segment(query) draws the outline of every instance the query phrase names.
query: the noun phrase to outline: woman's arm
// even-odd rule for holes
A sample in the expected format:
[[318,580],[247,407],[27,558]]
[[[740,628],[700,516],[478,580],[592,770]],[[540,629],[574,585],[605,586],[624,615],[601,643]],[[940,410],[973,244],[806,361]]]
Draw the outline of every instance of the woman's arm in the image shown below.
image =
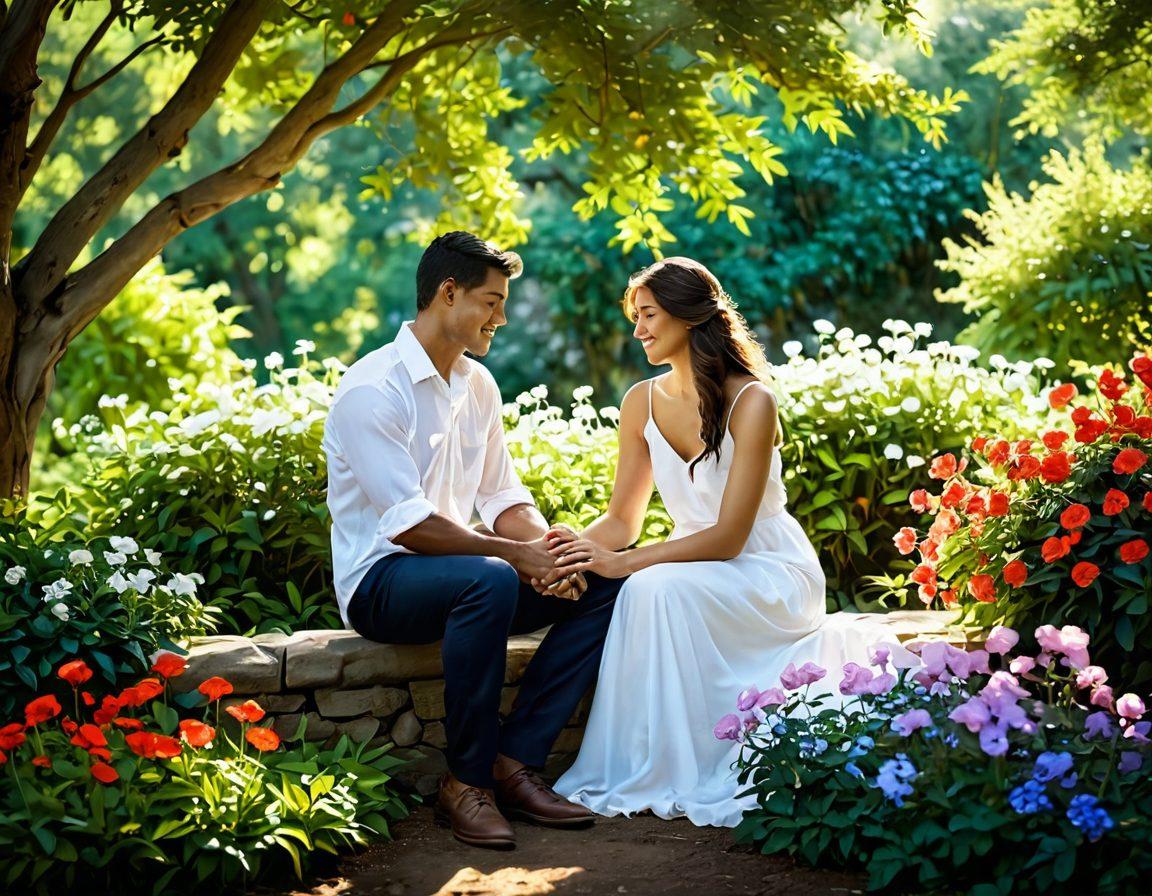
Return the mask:
[[556,572],[564,574],[576,571],[592,571],[611,577],[621,577],[659,563],[731,559],[741,552],[751,531],[766,487],[777,430],[777,405],[767,386],[753,386],[734,410],[730,424],[734,445],[734,455],[716,524],[689,536],[620,553],[605,551],[603,546],[587,538],[561,546],[558,552],[563,559]]

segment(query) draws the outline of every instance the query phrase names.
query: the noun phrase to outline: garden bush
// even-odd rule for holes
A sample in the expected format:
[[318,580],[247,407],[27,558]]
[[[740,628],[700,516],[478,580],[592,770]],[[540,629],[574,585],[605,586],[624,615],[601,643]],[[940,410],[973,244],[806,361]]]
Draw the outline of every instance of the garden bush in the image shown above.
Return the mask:
[[971,895],[1133,893],[1152,870],[1147,844],[1152,836],[1152,760],[1144,701],[1134,693],[1113,692],[1106,670],[1090,662],[1087,634],[1073,626],[1045,626],[1034,632],[1042,653],[1009,656],[1019,637],[1011,628],[993,628],[983,650],[965,652],[940,641],[922,645],[918,657],[895,645],[874,647],[872,667],[845,664],[839,700],[811,689],[827,672],[811,663],[786,669],[778,687],[741,692],[735,712],[718,721],[715,736],[742,740],[739,779],[757,799],[736,830],[738,840],[756,843],[765,854],[789,854],[813,865],[867,869],[870,890],[965,891]]
[[986,628],[1000,623],[1030,630],[1047,618],[1081,626],[1091,634],[1103,662],[1139,689],[1152,685],[1152,621],[1148,612],[1152,586],[1152,382],[1152,355],[1137,355],[1130,365],[1137,377],[1129,383],[1121,367],[1098,368],[1095,394],[1077,403],[1075,384],[1060,385],[1048,391],[1048,403],[1062,415],[1058,424],[1012,442],[998,429],[983,431],[972,443],[973,472],[965,476],[968,459],[945,453],[935,458],[927,473],[942,484],[939,495],[918,488],[910,497],[913,508],[927,510],[934,520],[925,534],[906,527],[895,538],[901,552],[917,556],[916,568],[890,582],[896,589],[913,582],[925,603],[963,604],[966,617]]
[[220,699],[233,690],[227,680],[211,677],[189,696],[204,707],[183,718],[169,698],[168,680],[184,672],[184,660],[165,652],[152,667],[153,675],[102,699],[86,690],[94,672],[83,660],[70,661],[56,671],[73,691],[63,703],[50,694],[28,702],[21,719],[0,727],[0,765],[11,783],[0,791],[0,845],[5,857],[5,890],[47,894],[90,887],[105,893],[149,890],[155,894],[213,888],[240,889],[290,863],[298,878],[313,862],[315,850],[330,853],[389,835],[388,821],[404,817],[405,807],[389,786],[391,771],[401,764],[384,749],[355,746],[344,736],[330,749],[304,742],[283,750],[278,734],[259,723],[266,713],[253,699],[225,708],[236,721],[232,737],[221,722]]

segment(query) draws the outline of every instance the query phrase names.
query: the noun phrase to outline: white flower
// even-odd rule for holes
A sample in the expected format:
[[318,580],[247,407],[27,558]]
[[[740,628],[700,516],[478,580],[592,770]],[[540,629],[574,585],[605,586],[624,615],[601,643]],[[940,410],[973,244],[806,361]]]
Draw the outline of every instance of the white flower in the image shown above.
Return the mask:
[[1032,360],[1035,367],[1042,369],[1051,369],[1055,367],[1055,362],[1046,357],[1039,357]]
[[190,438],[199,435],[210,426],[219,421],[220,413],[216,410],[209,410],[181,420],[178,426],[183,435]]
[[50,549],[45,550],[43,555],[45,559],[51,559],[54,555],[54,550]]
[[609,406],[600,409],[600,413],[601,417],[614,423],[618,423],[620,418],[620,411],[618,408]]
[[283,366],[284,360],[283,356],[278,352],[273,351],[264,358],[264,365],[266,369],[271,370],[277,369]]
[[43,601],[59,600],[68,596],[74,586],[65,578],[61,578],[46,586],[42,586],[43,596]]
[[70,620],[70,615],[68,607],[63,603],[56,603],[50,608],[52,613],[60,620],[66,622]]
[[345,364],[340,359],[333,357],[327,357],[321,362],[323,367],[327,370],[333,370],[342,371],[347,369]]
[[153,571],[145,569],[129,575],[127,577],[128,584],[140,595],[146,594],[151,588],[151,581],[155,579],[156,575]]
[[177,595],[195,595],[196,591],[196,579],[203,583],[203,578],[197,574],[187,575],[180,573],[175,573],[166,584],[167,588]]
[[305,339],[298,339],[293,350],[293,354],[298,355],[304,355],[314,351],[316,347],[313,341]]
[[915,455],[909,455],[906,459],[907,466],[911,469],[923,466],[926,462],[923,457]]
[[573,391],[573,399],[577,402],[581,402],[591,397],[594,391],[593,386],[588,385],[577,386]]
[[813,322],[813,329],[818,333],[822,335],[830,335],[835,333],[836,329],[835,325],[826,319],[818,319]]
[[78,549],[69,553],[68,558],[71,565],[89,565],[94,559],[90,551],[83,549]]
[[116,396],[102,395],[98,401],[98,406],[102,408],[108,408],[113,407],[122,409],[126,407],[128,396],[122,393]]
[[263,514],[262,519],[266,521],[271,520],[275,515],[276,511],[274,509],[270,509]]
[[916,336],[923,337],[927,337],[932,334],[933,328],[931,324],[926,322],[919,322],[914,325],[913,330]]
[[883,453],[886,458],[890,460],[900,460],[904,455],[904,450],[900,445],[892,443],[886,446]]
[[117,594],[122,594],[128,589],[129,584],[123,575],[121,570],[117,570],[107,581],[107,585],[117,592]]
[[539,384],[531,389],[530,392],[531,397],[538,400],[543,400],[547,398],[548,392],[547,386],[543,384]]
[[917,413],[922,407],[921,402],[916,396],[909,396],[902,401],[900,406],[902,410],[908,413]]
[[793,358],[801,354],[803,347],[801,342],[796,340],[789,340],[783,344],[782,349],[785,355],[789,358]]
[[108,552],[106,551],[102,553],[107,564],[111,566],[121,566],[126,563],[127,557],[124,553],[118,552]]
[[129,537],[118,537],[114,536],[109,539],[109,544],[113,551],[120,552],[130,556],[135,554],[139,550],[139,546],[135,540]]
[[16,585],[23,581],[26,576],[26,568],[22,566],[14,566],[6,570],[4,577],[5,581],[11,585]]
[[843,411],[846,405],[846,400],[841,399],[836,401],[825,401],[823,404],[824,409],[831,414],[837,414]]
[[156,566],[162,561],[162,556],[160,552],[149,549],[145,549],[144,554],[147,563],[152,566]]

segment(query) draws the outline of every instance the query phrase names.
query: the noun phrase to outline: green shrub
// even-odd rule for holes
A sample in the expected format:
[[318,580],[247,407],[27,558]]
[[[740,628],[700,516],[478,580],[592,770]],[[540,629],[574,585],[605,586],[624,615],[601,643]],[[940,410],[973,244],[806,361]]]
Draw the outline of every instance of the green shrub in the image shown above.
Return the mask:
[[0,640],[0,717],[11,713],[14,707],[34,693],[50,689],[55,682],[51,670],[81,653],[89,658],[107,684],[114,684],[125,675],[138,674],[149,667],[149,655],[159,649],[177,649],[176,644],[187,637],[203,634],[213,626],[214,612],[204,607],[197,596],[197,577],[175,574],[169,559],[140,548],[131,538],[83,538],[64,523],[46,527],[30,524],[25,511],[7,508],[0,518]]

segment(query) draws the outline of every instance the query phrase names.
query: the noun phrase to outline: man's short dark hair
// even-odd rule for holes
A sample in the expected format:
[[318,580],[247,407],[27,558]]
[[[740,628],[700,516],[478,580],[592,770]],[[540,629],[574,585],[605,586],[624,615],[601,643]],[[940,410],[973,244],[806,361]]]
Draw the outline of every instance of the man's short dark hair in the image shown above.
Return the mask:
[[440,285],[447,279],[452,278],[464,289],[473,289],[483,284],[488,277],[488,269],[494,268],[514,280],[522,271],[522,261],[518,253],[502,250],[471,233],[463,231],[454,231],[436,237],[423,253],[417,272],[417,310],[422,311],[429,307]]

